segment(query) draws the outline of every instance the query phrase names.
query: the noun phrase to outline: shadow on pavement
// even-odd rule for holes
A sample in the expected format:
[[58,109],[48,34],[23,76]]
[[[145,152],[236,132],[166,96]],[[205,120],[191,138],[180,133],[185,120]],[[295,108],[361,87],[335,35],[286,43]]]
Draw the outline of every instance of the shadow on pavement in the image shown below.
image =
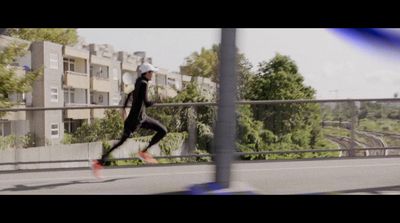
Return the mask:
[[323,194],[351,194],[355,193],[366,194],[376,195],[393,194],[400,194],[400,185],[397,185],[393,186],[380,187],[370,188],[365,188],[355,189],[349,190],[337,191],[322,193]]
[[72,181],[63,183],[49,184],[40,185],[32,186],[28,186],[20,184],[16,185],[13,185],[15,186],[11,188],[7,188],[0,190],[0,192],[7,191],[23,191],[36,190],[46,188],[51,189],[57,187],[70,185],[79,184],[92,184],[105,183],[112,182],[120,180],[129,179],[133,179],[138,177],[127,177],[125,178],[117,178],[100,181]]

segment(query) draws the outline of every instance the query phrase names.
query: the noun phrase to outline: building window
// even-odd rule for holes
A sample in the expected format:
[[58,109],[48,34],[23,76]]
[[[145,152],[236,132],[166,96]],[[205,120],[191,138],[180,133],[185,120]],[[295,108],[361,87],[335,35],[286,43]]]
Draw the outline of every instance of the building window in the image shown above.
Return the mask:
[[26,101],[26,97],[25,93],[17,93],[16,95],[16,99],[18,103],[25,103]]
[[94,94],[93,96],[94,92],[90,92],[90,103],[92,104],[96,104],[94,101]]
[[71,133],[71,125],[70,121],[68,121],[64,120],[64,133]]
[[2,123],[0,123],[0,136],[4,136],[4,124]]
[[73,59],[68,58],[64,58],[64,71],[75,71],[75,60]]
[[11,134],[11,122],[0,122],[0,136],[7,136]]
[[64,132],[72,134],[72,133],[76,132],[77,129],[82,126],[83,120],[76,120],[68,119],[70,120],[65,120],[64,123]]
[[103,73],[103,67],[99,67],[98,70],[97,75],[98,77],[102,77]]
[[71,59],[70,60],[69,67],[70,71],[75,71],[75,60]]
[[50,94],[51,100],[51,102],[58,102],[58,88],[54,87],[52,87],[51,90]]
[[70,89],[69,94],[70,92],[70,103],[75,103],[75,93],[74,89]]
[[56,69],[57,71],[58,67],[58,55],[54,53],[50,53],[49,55],[50,59],[50,69]]
[[98,74],[100,78],[105,78],[106,80],[109,76],[109,67],[107,66],[101,66],[100,65]]
[[[108,79],[109,77],[109,69],[111,69],[107,66],[97,65],[91,65],[90,68],[90,72],[91,76],[97,77],[100,78]],[[118,70],[117,71],[118,73]]]
[[64,91],[64,104],[68,104],[69,102],[69,96],[68,91],[66,88]]
[[59,125],[56,123],[52,123],[51,126],[51,138],[59,138]]
[[66,104],[71,103],[75,103],[75,89],[65,89],[64,92],[64,103]]
[[64,71],[68,71],[69,69],[68,62],[66,58],[64,58],[63,63],[63,67]]

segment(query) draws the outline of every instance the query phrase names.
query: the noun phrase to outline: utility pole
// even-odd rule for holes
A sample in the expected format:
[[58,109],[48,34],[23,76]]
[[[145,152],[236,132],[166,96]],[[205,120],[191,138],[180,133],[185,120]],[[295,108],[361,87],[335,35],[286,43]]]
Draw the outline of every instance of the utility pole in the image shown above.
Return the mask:
[[236,29],[232,28],[225,29],[222,29],[221,33],[220,66],[219,70],[220,78],[220,82],[218,106],[218,112],[215,138],[216,166],[216,177],[215,179],[217,184],[224,188],[228,188],[230,184],[231,165],[235,148],[236,130],[236,107],[235,103],[236,99],[236,87],[237,83],[236,70]]

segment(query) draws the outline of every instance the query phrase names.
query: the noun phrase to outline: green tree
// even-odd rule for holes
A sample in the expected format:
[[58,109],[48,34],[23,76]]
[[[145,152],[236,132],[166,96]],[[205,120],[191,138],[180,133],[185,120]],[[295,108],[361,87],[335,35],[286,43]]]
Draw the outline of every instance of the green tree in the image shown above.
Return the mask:
[[[213,81],[218,83],[219,81],[218,71],[219,67],[219,54],[220,46],[215,44],[209,49],[202,48],[200,52],[195,52],[193,53],[185,59],[185,65],[182,67],[183,73],[193,76],[197,76],[209,78]],[[245,96],[248,90],[248,84],[254,75],[251,70],[252,69],[252,65],[249,61],[244,54],[237,52],[237,64],[238,86],[238,99],[245,99]]]
[[[9,45],[2,51],[0,51],[0,108],[8,108],[13,106],[15,102],[11,102],[8,98],[9,94],[18,93],[25,93],[31,91],[32,87],[31,87],[35,79],[42,74],[42,69],[31,71],[26,72],[26,74],[22,76],[18,76],[16,73],[18,68],[11,65],[15,60],[22,56],[26,54],[27,44],[19,44],[15,42]],[[5,114],[4,113],[0,115],[0,117]]]
[[[308,145],[312,147],[320,136],[320,107],[316,104],[278,104],[272,105],[253,106],[253,110],[255,119],[263,121],[265,127],[276,135],[280,141],[284,141],[302,146]],[[278,54],[276,54],[274,58],[269,61],[260,62],[258,72],[249,85],[251,90],[246,96],[247,99],[254,100],[282,100],[305,99],[315,99],[315,90],[309,86],[305,86],[303,76],[299,73],[297,65],[290,57]]]
[[[183,73],[194,76],[207,77],[218,83],[219,53],[220,45],[214,45],[209,49],[202,48],[200,52],[195,52],[186,58],[185,64],[183,67]],[[257,146],[265,143],[259,140],[260,135],[265,133],[262,129],[262,123],[256,122],[252,119],[252,112],[246,108],[238,109],[240,122],[239,144],[244,146],[245,145]],[[197,127],[199,136],[198,141],[198,147],[204,149],[210,149],[213,136],[213,125],[215,118],[215,108],[201,106],[203,107],[198,107],[197,116]],[[246,99],[245,97],[250,89],[249,84],[254,76],[253,72],[251,71],[252,65],[245,56],[244,54],[237,52],[237,75],[238,73],[237,96],[238,99]],[[194,82],[188,87],[187,90],[175,98],[175,102],[196,102],[209,101],[202,97],[203,92],[199,91]],[[211,100],[215,101],[215,96]],[[256,130],[252,130],[255,126]]]
[[352,114],[352,109],[353,109],[351,104],[347,102],[343,102],[345,103],[337,103],[334,108],[333,111],[333,115],[336,121],[337,120],[347,121],[351,120],[353,113]]
[[[182,132],[188,129],[188,124],[189,119],[195,119],[195,121],[197,132],[197,148],[203,150],[211,151],[212,141],[214,135],[213,130],[213,125],[215,118],[216,112],[216,108],[212,106],[199,106],[196,110],[195,115],[190,108],[184,108],[180,111],[179,116],[184,119],[181,121],[182,125]],[[172,102],[176,103],[199,102],[210,102],[216,100],[212,97],[203,92],[195,82],[191,82],[182,92],[172,99]]]
[[238,75],[237,96],[238,100],[248,99],[245,97],[250,94],[252,90],[250,85],[254,79],[255,75],[252,71],[253,66],[245,56],[244,54],[238,54],[238,60],[237,69]]
[[218,58],[219,46],[214,44],[211,49],[207,49],[203,47],[199,52],[195,52],[185,59],[185,64],[183,68],[185,73],[192,76],[197,76],[210,78],[214,81],[218,80],[217,74],[218,72],[218,66],[219,60]]
[[[80,143],[101,141],[108,140],[115,140],[120,138],[121,136],[123,128],[123,121],[121,115],[119,111],[115,109],[105,110],[105,117],[102,119],[95,119],[92,123],[88,124],[87,122],[83,123],[82,126],[77,129],[72,135],[72,139],[70,139],[71,143]],[[70,140],[65,140],[68,141]]]
[[[175,107],[153,108],[148,109],[148,115],[158,120],[165,125],[169,132],[186,132],[188,129],[189,119],[195,120],[197,131],[198,140],[197,141],[197,147],[205,150],[205,149],[209,150],[211,146],[211,142],[213,137],[213,132],[212,127],[215,115],[215,108],[211,106],[199,106],[195,114],[191,110],[191,108],[185,107]],[[200,102],[212,102],[214,99],[201,90],[195,82],[190,82],[178,95],[172,98],[165,99],[163,102],[168,103],[177,103]],[[149,131],[140,129],[135,135],[150,135]]]
[[362,118],[363,119],[367,118],[368,114],[368,110],[364,103],[362,103],[360,107],[360,110],[358,114],[358,120],[359,122]]
[[237,142],[241,145],[251,149],[254,151],[260,151],[264,149],[266,145],[269,145],[277,142],[277,138],[269,129],[265,129],[262,121],[258,121],[254,119],[252,111],[250,105],[241,105],[239,108],[237,113],[238,117],[237,134],[238,138]]
[[[171,102],[176,103],[200,102],[210,102],[214,100],[214,98],[211,98],[207,96],[205,92],[203,92],[195,82],[190,82],[184,90],[179,94],[175,97],[171,99]],[[213,122],[215,109],[211,106],[200,106],[197,110],[197,118],[196,116],[197,121],[203,123],[207,125],[212,125],[212,121]],[[188,109],[183,109],[184,113],[180,114],[183,115],[187,115]],[[183,128],[187,128],[187,121],[183,123]]]
[[78,41],[79,35],[78,37],[76,29],[66,28],[10,28],[5,32],[10,36],[30,41],[49,41],[63,45],[75,45]]

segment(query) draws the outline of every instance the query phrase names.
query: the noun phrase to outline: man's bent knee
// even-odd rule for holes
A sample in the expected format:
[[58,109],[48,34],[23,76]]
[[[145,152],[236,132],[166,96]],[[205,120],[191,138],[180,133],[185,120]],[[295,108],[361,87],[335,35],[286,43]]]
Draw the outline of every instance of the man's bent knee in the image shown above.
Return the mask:
[[165,127],[161,127],[160,131],[159,132],[162,136],[163,138],[167,133],[167,129]]

